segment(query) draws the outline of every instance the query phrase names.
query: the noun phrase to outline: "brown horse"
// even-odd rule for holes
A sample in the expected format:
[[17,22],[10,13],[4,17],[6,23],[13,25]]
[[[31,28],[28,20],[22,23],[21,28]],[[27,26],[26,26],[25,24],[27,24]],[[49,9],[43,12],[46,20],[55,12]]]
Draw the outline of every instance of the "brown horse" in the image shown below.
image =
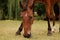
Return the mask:
[[[33,3],[31,5],[29,0],[28,0],[23,0],[21,4],[23,5],[21,5],[22,11],[21,13],[22,21],[21,25],[16,33],[17,35],[18,33],[18,36],[24,27],[24,37],[25,37],[29,38],[31,35],[31,26],[33,22],[33,12],[32,5]],[[33,1],[32,0],[32,2],[33,2]]]
[[[54,26],[52,31],[52,28],[51,30],[50,21],[50,17],[52,17],[53,21],[53,27],[55,24],[55,16],[53,8],[53,7],[56,2],[59,6],[59,14],[60,12],[60,0],[22,0],[21,6],[22,8],[21,16],[22,18],[22,23],[20,28],[19,26],[18,32],[17,30],[16,34],[20,34],[20,31],[21,33],[23,26],[24,28],[24,37],[28,37],[27,38],[31,36],[31,31],[30,33],[31,29],[31,26],[33,22],[33,6],[34,2],[38,2],[42,3],[46,5],[46,15],[48,23],[48,35],[51,35],[53,30],[54,30]],[[59,15],[59,21],[60,19],[60,13]],[[60,23],[60,21],[58,22]],[[59,25],[60,25],[60,24],[59,24]]]

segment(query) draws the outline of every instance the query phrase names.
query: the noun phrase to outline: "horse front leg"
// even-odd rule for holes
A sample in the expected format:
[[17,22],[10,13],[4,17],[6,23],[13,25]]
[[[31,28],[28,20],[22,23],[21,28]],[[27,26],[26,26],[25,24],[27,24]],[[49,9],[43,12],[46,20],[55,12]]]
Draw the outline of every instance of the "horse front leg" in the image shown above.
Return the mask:
[[46,18],[47,16],[48,26],[48,35],[51,35],[52,34],[51,30],[50,21],[50,14],[47,14]]
[[19,28],[16,33],[16,35],[21,35],[21,33],[23,29],[23,22],[22,22]]
[[55,14],[53,9],[53,5],[52,4],[50,12],[51,10],[51,13],[50,13],[53,21],[52,32],[55,32]]
[[51,28],[50,23],[50,19],[51,18],[47,17],[48,25],[48,35],[51,35]]
[[55,32],[55,28],[56,30],[55,25],[55,16],[53,14],[52,17],[53,23],[52,32]]
[[50,20],[50,6],[51,8],[50,0],[46,0],[46,13],[48,24],[48,35],[49,35],[53,34],[51,32]]

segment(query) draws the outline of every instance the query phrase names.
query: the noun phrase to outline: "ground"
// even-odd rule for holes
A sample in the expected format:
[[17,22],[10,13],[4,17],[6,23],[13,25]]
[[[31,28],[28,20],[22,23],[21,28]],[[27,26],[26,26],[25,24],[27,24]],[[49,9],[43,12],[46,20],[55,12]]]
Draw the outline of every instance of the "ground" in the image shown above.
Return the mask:
[[[21,23],[21,21],[11,20],[0,20],[0,40],[60,40],[60,33],[58,32],[59,24],[58,26],[58,21],[56,21],[56,32],[51,35],[52,36],[47,36],[47,21],[39,20],[40,21],[36,20],[35,20],[32,26],[31,33],[32,33],[32,37],[30,38],[24,38],[23,35],[23,30],[21,34],[22,35],[16,36],[15,34],[19,27]],[[51,24],[52,26],[52,21]]]

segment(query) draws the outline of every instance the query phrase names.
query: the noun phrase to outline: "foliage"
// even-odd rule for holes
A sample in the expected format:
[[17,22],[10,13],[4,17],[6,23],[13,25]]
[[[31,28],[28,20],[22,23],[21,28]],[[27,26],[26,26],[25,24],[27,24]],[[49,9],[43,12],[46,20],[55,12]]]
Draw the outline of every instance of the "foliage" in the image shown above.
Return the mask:
[[45,5],[40,3],[35,3],[34,8],[34,12],[35,10],[38,14],[40,16],[45,13]]

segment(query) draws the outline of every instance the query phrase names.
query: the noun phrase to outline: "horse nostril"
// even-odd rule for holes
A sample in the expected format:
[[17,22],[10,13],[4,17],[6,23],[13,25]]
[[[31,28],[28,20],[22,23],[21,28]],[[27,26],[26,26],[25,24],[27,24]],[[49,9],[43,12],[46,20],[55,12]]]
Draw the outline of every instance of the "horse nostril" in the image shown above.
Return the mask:
[[31,34],[26,34],[28,35],[22,35],[26,38],[30,38],[31,36]]

